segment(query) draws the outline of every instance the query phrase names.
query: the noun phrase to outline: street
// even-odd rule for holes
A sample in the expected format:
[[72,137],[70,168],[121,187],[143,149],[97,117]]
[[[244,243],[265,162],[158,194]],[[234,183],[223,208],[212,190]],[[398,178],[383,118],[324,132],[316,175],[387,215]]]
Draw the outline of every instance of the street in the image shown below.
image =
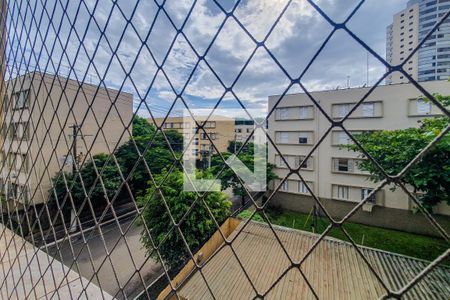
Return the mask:
[[[140,242],[140,238],[141,228],[133,224],[125,236],[126,240],[121,237],[119,228],[115,222],[102,227],[104,242],[99,233],[95,232],[83,249],[77,260],[78,270],[75,263],[71,268],[76,271],[89,280],[97,269],[98,279],[94,278],[93,282],[106,291],[117,298],[123,299],[124,295],[120,291],[119,286],[122,286],[126,297],[131,298],[143,290],[141,276],[147,286],[162,273],[162,268],[160,264],[151,258],[146,261],[146,253]],[[55,256],[59,261],[62,255],[64,264],[70,267],[73,261],[73,255],[77,256],[83,245],[81,236],[72,239],[73,253],[67,240],[59,244],[61,249],[61,255],[57,251],[56,246],[49,248],[50,255]],[[122,231],[125,231],[131,223],[129,219],[121,222]],[[111,255],[107,258],[104,244]],[[85,233],[86,238],[90,236],[91,232]],[[139,275],[136,269],[140,269]],[[118,242],[117,246],[114,245]]]

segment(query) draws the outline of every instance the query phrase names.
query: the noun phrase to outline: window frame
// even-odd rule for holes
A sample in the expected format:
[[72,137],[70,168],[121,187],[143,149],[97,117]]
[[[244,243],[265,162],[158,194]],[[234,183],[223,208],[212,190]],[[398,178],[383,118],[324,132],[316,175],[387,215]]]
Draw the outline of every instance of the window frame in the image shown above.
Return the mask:
[[[30,96],[29,89],[25,89],[14,93],[13,92],[12,97],[14,97],[14,105],[13,110],[17,110],[28,109],[29,107],[29,100]],[[22,105],[20,107],[19,104],[19,99],[25,99]],[[22,98],[21,97],[24,93],[26,95]]]
[[337,198],[340,199],[345,200],[349,200],[349,186],[339,185],[337,185]]
[[305,183],[302,181],[298,181],[298,185],[297,192],[301,194],[310,195],[310,193],[307,187],[307,183]]
[[[363,102],[362,105],[362,116],[367,118],[374,117],[375,117],[375,102]],[[371,106],[371,114],[366,114],[366,107],[369,107],[367,106]]]

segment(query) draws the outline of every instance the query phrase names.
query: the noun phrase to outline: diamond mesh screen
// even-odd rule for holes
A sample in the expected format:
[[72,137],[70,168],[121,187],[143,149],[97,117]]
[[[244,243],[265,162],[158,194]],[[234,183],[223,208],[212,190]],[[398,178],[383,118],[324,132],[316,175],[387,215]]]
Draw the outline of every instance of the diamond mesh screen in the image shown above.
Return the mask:
[[[333,298],[334,293],[344,299],[355,294],[337,289],[338,274],[352,273],[352,263],[316,267],[326,260],[345,261],[343,252],[332,258],[332,247],[345,247],[365,271],[346,283],[354,289],[372,282],[380,288],[371,294],[380,298],[413,299],[427,293],[443,299],[449,296],[450,273],[445,265],[450,253],[448,223],[441,223],[404,181],[410,170],[441,142],[448,141],[448,107],[408,72],[408,63],[430,39],[449,23],[450,10],[444,11],[422,40],[407,54],[399,65],[391,65],[369,41],[367,28],[373,26],[360,20],[366,17],[376,22],[376,12],[369,12],[375,1],[356,1],[334,14],[328,1],[266,1],[154,1],[60,0],[2,1],[2,87],[1,159],[2,265],[0,287],[2,298],[144,298],[169,297],[186,299],[189,287],[205,298]],[[446,123],[441,131],[398,173],[388,172],[346,125],[390,75],[399,73],[413,90],[427,98]],[[420,268],[393,260],[390,267],[381,266],[371,252],[352,236],[344,225],[381,191],[388,193],[391,186],[405,193],[440,241],[446,245],[446,250],[431,262],[420,262]],[[361,154],[372,164],[380,178],[342,218],[333,215],[317,191],[330,188],[321,184],[315,190],[305,176],[304,166],[331,137],[336,130],[345,132]],[[255,124],[247,135],[233,150],[238,156],[246,152],[257,129],[266,136],[269,152],[285,166],[287,175],[271,180],[267,192],[253,192],[232,167],[218,140],[228,132],[220,132],[213,115],[231,108],[240,110],[244,118]],[[345,43],[352,44],[383,70],[378,78],[369,80],[358,98],[336,119],[314,91],[314,78],[335,72],[333,53],[346,50],[339,46]],[[277,112],[292,92],[304,93],[313,111],[327,122],[325,133],[317,137],[294,165],[270,126]],[[183,144],[196,145],[195,133],[183,141],[182,135],[166,129],[177,129],[172,117],[181,117],[182,110],[196,121],[194,131],[211,145],[199,151],[203,164],[199,169],[211,169],[210,179],[231,176],[242,197],[227,205],[216,192],[183,191],[179,180],[186,171]],[[311,236],[310,244],[291,238],[273,222],[268,210],[275,205],[289,179],[295,177],[312,201],[314,209],[308,218],[325,221],[325,229]],[[251,242],[243,251],[244,236],[253,230],[258,218],[264,224],[266,243],[272,257],[264,257]],[[213,267],[226,254],[229,274],[240,274],[232,285],[238,294],[216,277],[220,270]],[[280,95],[267,104],[265,68],[277,75],[271,93]],[[292,39],[292,45],[279,42],[294,31],[304,31],[308,42]],[[235,217],[244,210],[248,214],[230,235],[228,217]],[[347,243],[338,245],[326,244],[333,230],[338,230]],[[282,293],[297,286],[304,286],[301,296]],[[411,271],[405,280],[396,282],[396,274],[403,269]],[[263,118],[250,110],[269,106]],[[448,284],[434,294],[432,281]],[[195,114],[197,108],[209,109],[210,113],[200,118]],[[310,18],[322,24],[320,28],[301,22]],[[97,286],[104,294],[91,294],[90,286]],[[62,272],[55,271],[55,264],[66,265]],[[284,55],[290,51],[301,51],[304,55]],[[14,236],[24,238],[28,243],[18,243]],[[272,258],[279,263],[278,268],[271,265]],[[217,126],[214,134],[207,126]],[[294,251],[305,246],[301,255]],[[205,220],[202,228],[195,223]]]

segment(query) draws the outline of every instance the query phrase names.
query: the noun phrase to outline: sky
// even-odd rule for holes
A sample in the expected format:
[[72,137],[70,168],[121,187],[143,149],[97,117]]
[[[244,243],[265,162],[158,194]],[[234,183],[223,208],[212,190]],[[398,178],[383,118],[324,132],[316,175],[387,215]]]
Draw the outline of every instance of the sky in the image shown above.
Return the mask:
[[[306,89],[312,91],[361,86],[368,83],[374,84],[385,72],[384,66],[343,30],[337,30],[313,62],[309,64],[333,28],[314,7],[304,0],[291,1],[283,0],[246,0],[239,3],[233,14],[236,19],[227,15],[235,3],[230,0],[166,1],[162,10],[160,1],[119,0],[115,6],[110,0],[63,1],[59,0],[19,1],[10,3],[10,17],[14,25],[9,30],[9,44],[8,61],[10,75],[31,70],[57,73],[96,84],[101,82],[108,87],[122,90],[134,94],[134,109],[142,116],[150,116],[149,109],[155,117],[165,115],[172,106],[173,114],[183,110],[186,105],[192,108],[212,108],[222,99],[218,107],[223,110],[244,106],[255,111],[267,109],[268,96],[303,91],[296,85],[288,89],[292,79],[299,78]],[[406,0],[366,0],[347,23],[348,28],[383,58],[385,55],[386,26],[392,22],[393,14],[406,7]],[[352,0],[315,0],[315,4],[335,22],[342,23],[360,2]]]

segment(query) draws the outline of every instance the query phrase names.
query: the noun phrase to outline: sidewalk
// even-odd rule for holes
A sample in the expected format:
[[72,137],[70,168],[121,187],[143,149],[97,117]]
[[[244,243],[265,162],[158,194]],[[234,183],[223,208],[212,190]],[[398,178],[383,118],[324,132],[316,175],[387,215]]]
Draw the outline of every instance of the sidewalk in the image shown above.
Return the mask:
[[0,224],[0,261],[1,265],[0,280],[0,294],[3,299],[46,299],[50,298],[59,299],[98,299],[113,299],[111,295],[103,291],[93,283],[88,284],[88,281],[77,273],[71,270],[58,261],[32,245]]

